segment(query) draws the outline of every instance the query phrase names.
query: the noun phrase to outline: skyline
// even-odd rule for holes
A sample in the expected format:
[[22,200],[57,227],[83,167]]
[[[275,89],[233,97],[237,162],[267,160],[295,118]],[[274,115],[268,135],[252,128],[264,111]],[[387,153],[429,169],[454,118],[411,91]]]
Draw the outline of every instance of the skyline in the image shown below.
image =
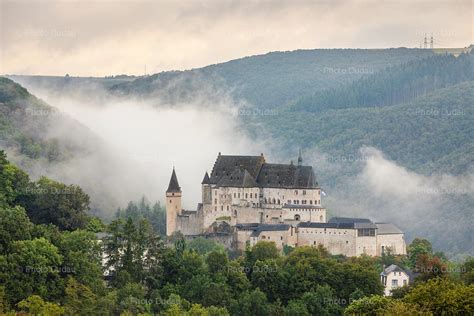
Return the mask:
[[147,0],[127,1],[94,0],[90,1],[19,1],[1,0],[1,26],[0,74],[41,75],[101,76],[122,74],[143,75],[145,71],[149,74],[163,71],[191,69],[253,55],[259,55],[274,51],[288,51],[300,49],[339,48],[362,48],[419,47],[425,34],[429,37],[433,34],[436,47],[466,47],[473,43],[472,2],[467,0],[447,1],[347,1],[300,1],[295,4],[288,1],[239,1],[208,2],[188,1],[177,2],[165,1],[152,2]]

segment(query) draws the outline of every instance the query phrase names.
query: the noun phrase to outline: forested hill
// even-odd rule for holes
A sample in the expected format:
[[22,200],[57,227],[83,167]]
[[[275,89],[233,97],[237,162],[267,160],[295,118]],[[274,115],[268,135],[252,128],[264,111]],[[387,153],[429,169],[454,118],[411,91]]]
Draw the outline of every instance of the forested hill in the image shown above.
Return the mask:
[[[291,140],[293,145],[308,148],[315,147],[332,156],[357,156],[360,148],[364,146],[372,146],[381,150],[392,160],[407,168],[424,174],[441,173],[462,174],[468,172],[473,165],[474,146],[472,139],[474,128],[472,121],[474,114],[474,81],[469,81],[435,91],[409,102],[391,106],[375,108],[371,107],[329,110],[322,113],[295,112],[288,110],[278,112],[278,115],[270,115],[259,121],[275,138]],[[327,177],[341,176],[332,174]]]
[[330,88],[378,71],[392,65],[396,65],[433,55],[431,50],[399,48],[395,49],[329,49],[301,50],[286,52],[274,52],[263,55],[252,56],[187,71],[164,72],[146,77],[141,77],[133,81],[120,83],[110,88],[117,94],[129,96],[149,97],[157,94],[162,98],[166,91],[166,97],[172,100],[193,96],[198,89],[220,89],[231,90],[234,98],[243,99],[259,108],[273,108],[295,100],[319,90]]
[[26,89],[9,79],[0,76],[0,140],[1,148],[29,159],[45,159],[49,161],[62,161],[84,153],[90,149],[91,144],[99,142],[95,136],[85,127],[29,93]]
[[470,53],[464,53],[457,57],[450,55],[435,55],[421,60],[411,61],[405,64],[390,67],[374,74],[366,76],[357,81],[317,92],[311,96],[301,98],[291,107],[293,111],[300,111],[319,112],[327,110],[355,107],[387,106],[409,101],[421,96],[425,95],[431,91],[473,79],[472,63],[474,54]]

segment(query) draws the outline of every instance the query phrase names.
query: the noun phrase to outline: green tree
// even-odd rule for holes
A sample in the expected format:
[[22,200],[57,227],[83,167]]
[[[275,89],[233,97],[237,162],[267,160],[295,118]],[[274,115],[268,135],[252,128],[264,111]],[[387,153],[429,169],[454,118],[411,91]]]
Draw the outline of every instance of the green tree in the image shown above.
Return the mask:
[[261,291],[258,288],[250,292],[244,292],[239,296],[238,305],[235,311],[231,314],[242,315],[268,315],[271,310],[271,307],[268,302],[266,295]]
[[307,309],[304,303],[300,300],[290,300],[285,310],[285,315],[290,316],[309,316],[310,314]]
[[14,241],[30,239],[33,228],[33,225],[27,215],[25,210],[21,207],[7,207],[0,207],[0,254],[5,254],[10,251],[12,242]]
[[374,316],[378,315],[383,314],[386,310],[392,303],[393,299],[388,297],[377,295],[368,296],[354,301],[344,310],[344,315],[367,315]]
[[224,247],[222,244],[218,243],[214,240],[201,237],[198,237],[188,242],[187,247],[188,245],[188,249],[190,249],[194,250],[199,253],[199,254],[204,255],[213,251],[224,252]]
[[72,230],[80,228],[85,228],[89,220],[87,213],[89,210],[89,196],[83,192],[79,186],[73,185],[66,185],[43,177],[31,187],[29,191],[23,192],[17,197],[17,202],[27,210],[29,216],[33,223],[38,224],[46,224],[51,223],[57,226],[62,230]]
[[417,305],[420,310],[432,312],[435,315],[472,315],[474,312],[474,285],[466,285],[454,282],[446,278],[435,278],[429,280],[426,282],[421,282],[414,287],[403,299],[404,302],[411,304]]
[[432,254],[432,246],[430,242],[428,240],[419,238],[415,238],[412,242],[407,248],[409,263],[411,268],[415,267],[419,256],[423,254]]
[[75,279],[91,289],[96,293],[101,293],[105,290],[102,279],[103,274],[102,270],[101,253],[101,247],[94,233],[83,230],[76,230],[71,232],[67,231],[63,233],[60,243],[59,248],[64,259],[63,264],[65,274],[73,274]]
[[97,313],[99,308],[98,304],[97,297],[88,287],[80,283],[72,277],[69,277],[67,283],[65,290],[66,295],[64,308],[67,315],[92,315]]
[[470,257],[466,259],[466,261],[461,265],[460,270],[460,277],[461,279],[464,283],[469,285],[474,284],[474,257]]
[[58,248],[42,237],[31,240],[17,241],[12,242],[11,252],[4,256],[0,256],[0,264],[1,268],[0,279],[1,283],[5,285],[6,291],[10,301],[13,305],[19,301],[33,294],[38,294],[48,300],[54,300],[61,296],[63,288],[59,273],[63,258],[59,252]]
[[19,302],[18,306],[21,311],[28,313],[32,315],[43,315],[58,316],[64,314],[64,308],[56,304],[44,301],[40,296],[36,295],[32,295],[27,298]]

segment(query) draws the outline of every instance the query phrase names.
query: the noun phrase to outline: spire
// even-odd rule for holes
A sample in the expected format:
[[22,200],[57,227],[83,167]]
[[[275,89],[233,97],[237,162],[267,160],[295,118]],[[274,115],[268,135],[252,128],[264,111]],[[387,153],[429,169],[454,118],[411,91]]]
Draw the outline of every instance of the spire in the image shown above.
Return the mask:
[[299,151],[298,162],[298,166],[302,166],[302,161],[303,161],[301,153],[301,148]]
[[168,192],[181,192],[181,189],[179,185],[174,167],[173,166],[173,171],[171,177],[167,191]]
[[203,179],[201,184],[210,184],[210,178],[207,171],[206,172]]

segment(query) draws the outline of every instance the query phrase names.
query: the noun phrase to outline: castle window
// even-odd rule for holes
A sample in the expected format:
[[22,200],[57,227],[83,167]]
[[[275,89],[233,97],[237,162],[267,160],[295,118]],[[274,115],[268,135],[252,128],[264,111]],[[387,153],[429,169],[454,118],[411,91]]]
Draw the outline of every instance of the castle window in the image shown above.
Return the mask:
[[238,197],[240,200],[240,193],[238,193]]
[[234,210],[234,216],[237,216],[237,210]]
[[323,216],[320,216],[320,220],[322,223],[323,220]]
[[300,220],[300,215],[298,214],[297,213],[294,217],[295,220],[298,221]]
[[245,193],[245,197],[247,200],[248,197],[248,193]]
[[226,208],[228,212],[229,210],[229,206],[227,204]]
[[221,205],[221,211],[223,211],[223,205]]
[[303,195],[306,195],[306,190],[303,190]]
[[236,193],[234,191],[234,198],[236,198]]
[[252,198],[253,194],[251,192],[250,194],[250,198]]
[[170,200],[170,203],[172,203],[172,200]]
[[295,195],[298,195],[298,190],[295,190]]
[[214,209],[214,211],[218,212],[217,211],[217,206],[215,206]]
[[275,204],[275,198],[273,198],[273,204]]
[[316,245],[316,241],[313,241],[313,245]]
[[280,206],[280,199],[278,199],[278,203]]
[[217,204],[217,199],[215,197],[214,201],[214,204]]
[[312,200],[311,200],[309,200],[309,204],[311,204],[312,206],[313,202]]

